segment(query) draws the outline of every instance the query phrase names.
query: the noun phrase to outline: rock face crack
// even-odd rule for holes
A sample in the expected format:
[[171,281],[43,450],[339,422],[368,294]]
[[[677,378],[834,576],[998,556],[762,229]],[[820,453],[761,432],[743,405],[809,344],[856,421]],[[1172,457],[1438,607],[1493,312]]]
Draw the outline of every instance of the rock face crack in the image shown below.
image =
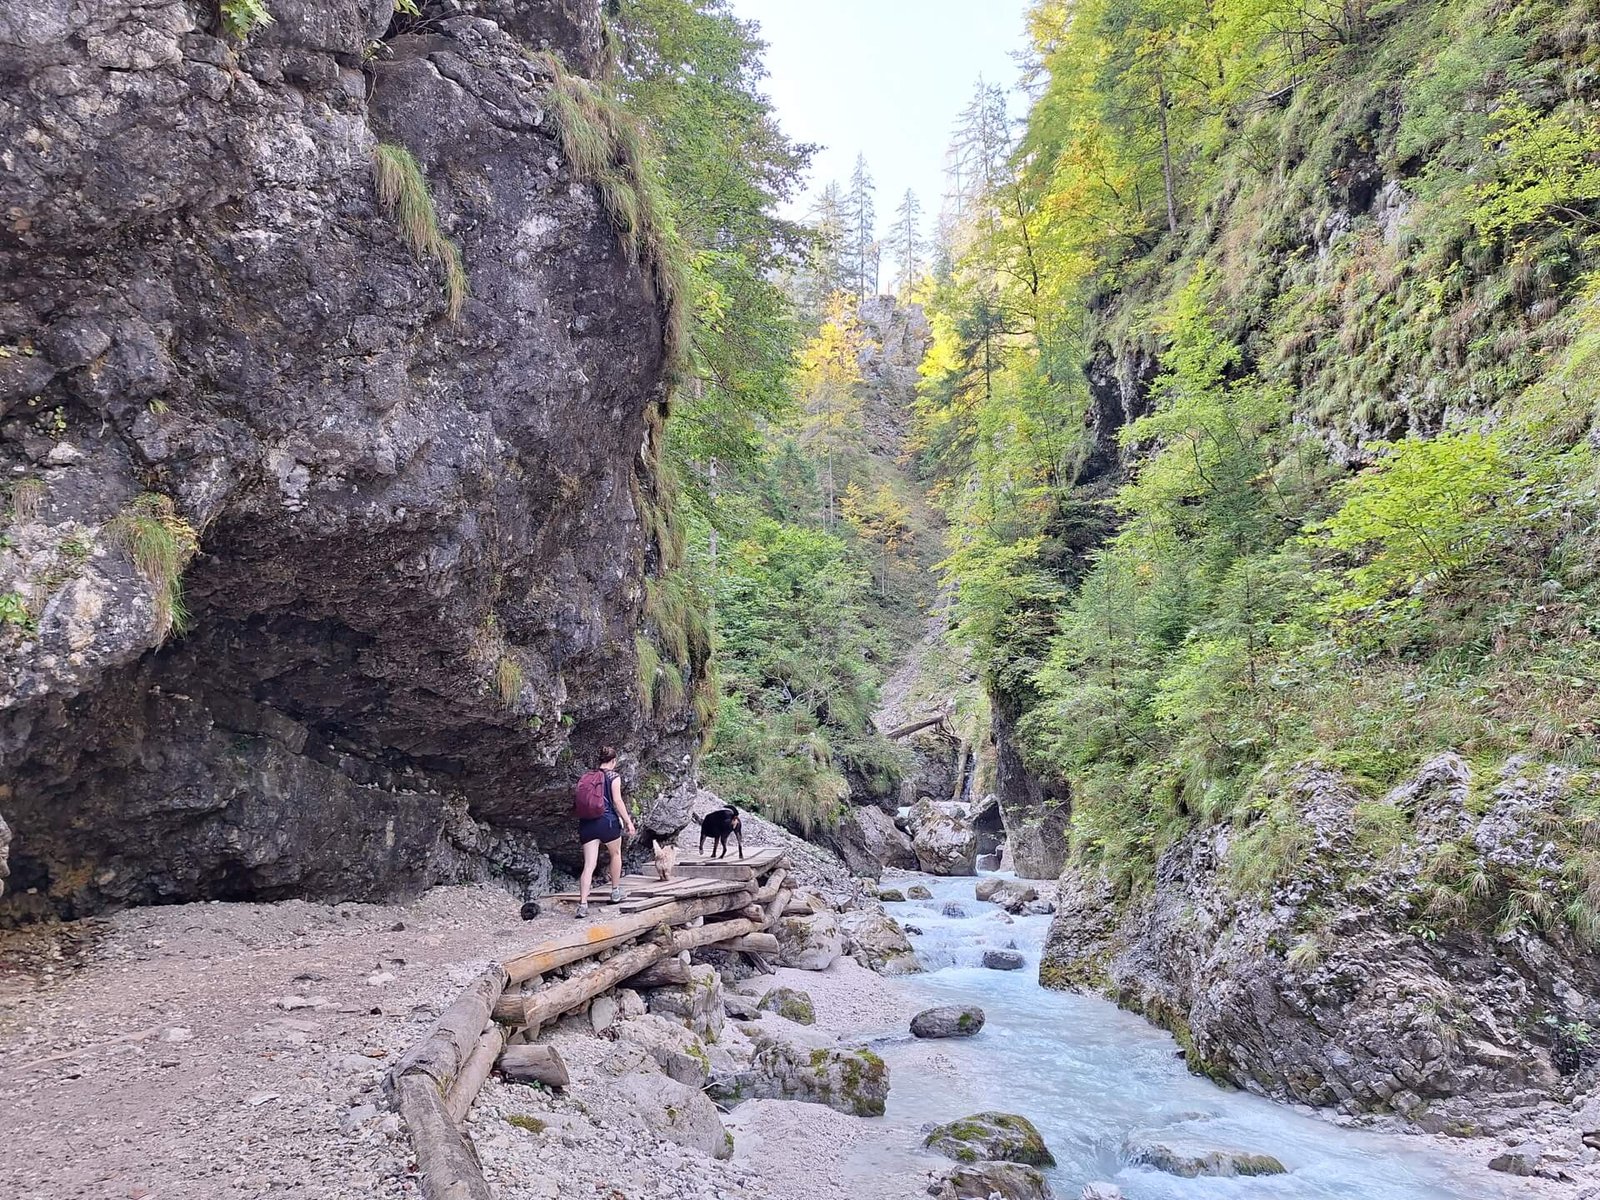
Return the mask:
[[[362,50],[389,26],[389,0],[274,0],[275,21],[240,48],[211,35],[188,6],[111,0],[67,11],[44,0],[17,0],[0,19],[0,286],[0,460],[11,516],[0,556],[0,595],[17,595],[28,615],[0,628],[0,809],[14,834],[2,921],[49,911],[75,916],[120,903],[244,897],[392,898],[483,870],[529,883],[550,869],[540,847],[564,846],[573,763],[603,741],[635,750],[639,771],[682,762],[695,736],[687,710],[651,713],[637,697],[635,641],[645,574],[659,567],[640,507],[657,485],[646,456],[646,412],[664,398],[663,315],[646,270],[625,254],[592,186],[575,184],[541,103],[545,84],[510,33],[479,17],[458,17],[363,64]],[[371,157],[380,141],[405,146],[422,166],[444,233],[460,246],[471,290],[459,321],[450,321],[438,264],[414,256],[375,199]],[[198,534],[199,551],[182,572],[187,632],[166,631],[166,586],[130,552],[128,514],[144,498],[171,498],[171,519]],[[517,4],[538,39],[580,62],[599,21],[594,3]]]

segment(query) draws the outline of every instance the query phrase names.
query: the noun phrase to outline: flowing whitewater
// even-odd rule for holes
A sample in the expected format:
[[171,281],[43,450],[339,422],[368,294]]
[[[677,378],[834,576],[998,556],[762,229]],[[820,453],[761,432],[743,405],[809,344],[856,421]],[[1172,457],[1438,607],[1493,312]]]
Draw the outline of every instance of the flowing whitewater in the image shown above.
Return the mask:
[[[1034,1120],[1059,1163],[1047,1175],[1061,1200],[1073,1200],[1090,1180],[1113,1181],[1130,1200],[1481,1200],[1516,1195],[1513,1182],[1499,1188],[1425,1139],[1342,1128],[1323,1119],[1252,1095],[1221,1088],[1188,1072],[1170,1035],[1098,998],[1048,991],[1037,983],[1038,956],[1050,918],[1024,915],[1007,924],[1000,908],[974,899],[975,878],[944,879],[921,875],[885,878],[886,887],[925,883],[934,899],[887,904],[888,911],[909,928],[927,973],[904,980],[909,1002],[919,1007],[960,1003],[980,1004],[988,1018],[977,1039],[925,1042],[889,1038],[879,1047],[894,1080],[885,1120],[912,1130],[986,1109],[1017,1112]],[[1287,1175],[1259,1178],[1182,1178],[1127,1163],[1124,1141],[1141,1136],[1272,1154],[1290,1169]],[[1015,947],[1028,958],[1023,971],[985,970],[979,963],[985,948]]]

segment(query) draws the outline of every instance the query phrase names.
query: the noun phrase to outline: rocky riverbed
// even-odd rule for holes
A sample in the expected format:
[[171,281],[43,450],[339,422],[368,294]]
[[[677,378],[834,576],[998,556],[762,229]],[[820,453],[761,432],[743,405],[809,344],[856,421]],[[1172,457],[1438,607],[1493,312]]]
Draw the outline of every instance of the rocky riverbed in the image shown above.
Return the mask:
[[[1032,1120],[1056,1164],[1040,1176],[1064,1200],[1095,1184],[1131,1200],[1192,1200],[1249,1195],[1295,1200],[1453,1200],[1458,1197],[1581,1200],[1598,1195],[1592,1153],[1565,1159],[1566,1180],[1510,1177],[1487,1164],[1517,1150],[1508,1139],[1449,1139],[1340,1125],[1188,1075],[1168,1036],[1101,1000],[1044,991],[1035,978],[1047,914],[1005,912],[1015,888],[978,901],[973,880],[904,875],[883,882],[914,899],[881,903],[858,895],[855,909],[819,920],[825,968],[748,976],[734,964],[681,1005],[667,994],[618,992],[546,1033],[572,1069],[565,1093],[491,1080],[469,1121],[489,1178],[503,1197],[605,1196],[608,1200],[917,1200],[954,1173],[956,1181],[1032,1178],[1019,1168],[959,1164],[922,1146],[930,1127],[993,1109]],[[435,889],[411,905],[211,904],[135,910],[104,919],[6,934],[0,954],[0,1194],[42,1199],[331,1200],[418,1195],[409,1144],[378,1090],[382,1072],[486,961],[525,947],[535,937],[506,894],[482,886]],[[856,961],[872,954],[848,929],[864,920],[881,933],[897,919],[929,971],[886,976]],[[916,1039],[908,1031],[915,1013],[942,1004],[982,1008],[986,1021],[972,1037]],[[1285,1174],[1254,1179],[1186,1178],[1175,1164],[1279,1161]],[[978,965],[992,949],[1021,954],[1026,969],[1000,972]],[[876,1090],[872,1061],[886,1071],[887,1096]],[[832,1070],[835,1090],[816,1086]]]

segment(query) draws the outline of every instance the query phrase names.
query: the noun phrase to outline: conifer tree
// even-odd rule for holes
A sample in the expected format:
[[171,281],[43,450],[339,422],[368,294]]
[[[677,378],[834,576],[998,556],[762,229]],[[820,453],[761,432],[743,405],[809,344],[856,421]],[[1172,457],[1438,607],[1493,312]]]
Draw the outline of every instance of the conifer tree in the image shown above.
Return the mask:
[[843,258],[846,276],[846,286],[859,298],[867,296],[876,286],[875,272],[876,216],[874,199],[875,187],[863,155],[858,154],[844,206],[845,249]]
[[922,208],[914,192],[908,188],[896,213],[895,221],[890,234],[889,243],[896,262],[896,290],[900,291],[910,286],[923,272],[925,266],[924,257],[927,247],[920,228]]

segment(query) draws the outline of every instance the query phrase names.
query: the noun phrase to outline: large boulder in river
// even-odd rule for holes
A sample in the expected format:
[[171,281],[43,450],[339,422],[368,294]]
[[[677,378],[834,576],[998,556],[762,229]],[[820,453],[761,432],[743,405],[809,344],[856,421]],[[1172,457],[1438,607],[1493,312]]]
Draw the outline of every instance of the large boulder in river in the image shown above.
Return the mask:
[[1011,1162],[992,1162],[958,1165],[950,1170],[930,1191],[937,1200],[1019,1200],[1054,1200],[1055,1194],[1041,1173],[1033,1167]]
[[985,1021],[984,1011],[976,1005],[934,1007],[916,1014],[910,1024],[910,1031],[914,1037],[927,1039],[965,1037],[975,1036],[983,1028]]
[[891,976],[918,973],[922,968],[902,926],[880,909],[868,908],[848,911],[841,916],[840,923],[844,934],[846,952],[862,965],[883,975]]
[[781,918],[772,929],[779,942],[779,962],[782,966],[815,971],[825,970],[843,954],[843,936],[836,918],[831,911],[821,910],[810,916],[792,916]]
[[1165,1173],[1188,1178],[1207,1176],[1267,1176],[1287,1173],[1284,1165],[1274,1156],[1230,1147],[1220,1147],[1186,1133],[1131,1134],[1124,1142],[1124,1154],[1131,1164],[1148,1166]]
[[1007,1161],[1038,1167],[1055,1165],[1055,1159],[1046,1146],[1040,1133],[1030,1120],[1019,1115],[994,1111],[984,1111],[960,1120],[937,1126],[925,1137],[924,1146],[959,1162]]
[[912,824],[915,832],[911,843],[920,869],[930,874],[950,876],[974,874],[976,869],[977,834],[970,822],[956,812],[949,810],[956,806],[939,806],[925,803],[917,806],[913,813]]
[[1022,969],[1026,961],[1022,952],[1006,948],[991,948],[983,951],[981,962],[983,967],[995,970],[1011,971]]

